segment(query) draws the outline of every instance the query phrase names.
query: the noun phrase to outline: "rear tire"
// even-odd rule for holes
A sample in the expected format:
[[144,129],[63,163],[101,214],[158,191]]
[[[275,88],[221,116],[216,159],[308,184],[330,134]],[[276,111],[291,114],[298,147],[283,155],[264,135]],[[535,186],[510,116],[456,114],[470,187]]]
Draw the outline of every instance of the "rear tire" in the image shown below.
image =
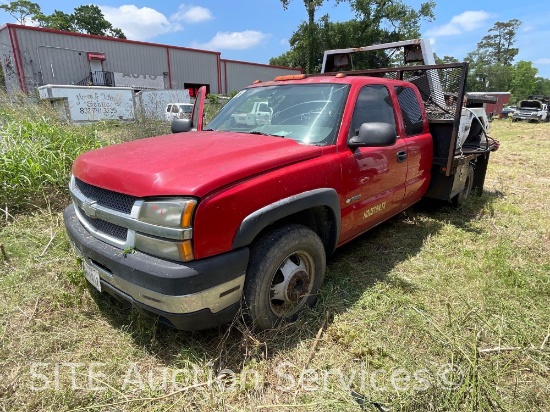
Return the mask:
[[307,227],[296,224],[291,224],[274,230],[265,234],[253,244],[244,287],[244,306],[246,313],[254,328],[261,330],[273,328],[282,322],[288,320],[293,321],[306,306],[311,306],[315,303],[318,291],[323,282],[326,265],[325,249],[321,240],[317,234]]
[[475,172],[473,167],[470,163],[464,187],[453,199],[454,206],[458,207],[464,205],[471,196],[473,185]]

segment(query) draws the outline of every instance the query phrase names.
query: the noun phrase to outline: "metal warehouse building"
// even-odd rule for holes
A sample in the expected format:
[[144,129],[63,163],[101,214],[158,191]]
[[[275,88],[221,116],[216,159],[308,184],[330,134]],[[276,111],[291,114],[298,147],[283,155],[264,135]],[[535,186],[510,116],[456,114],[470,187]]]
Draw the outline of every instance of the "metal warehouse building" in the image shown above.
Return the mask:
[[27,93],[45,84],[62,85],[104,86],[130,87],[136,90],[153,89],[190,89],[191,97],[200,86],[206,86],[208,93],[228,94],[235,90],[239,90],[257,80],[269,80],[279,75],[303,73],[302,69],[297,69],[222,59],[219,52],[207,51],[167,45],[82,34],[7,23],[0,27],[1,62],[8,93],[22,92]]

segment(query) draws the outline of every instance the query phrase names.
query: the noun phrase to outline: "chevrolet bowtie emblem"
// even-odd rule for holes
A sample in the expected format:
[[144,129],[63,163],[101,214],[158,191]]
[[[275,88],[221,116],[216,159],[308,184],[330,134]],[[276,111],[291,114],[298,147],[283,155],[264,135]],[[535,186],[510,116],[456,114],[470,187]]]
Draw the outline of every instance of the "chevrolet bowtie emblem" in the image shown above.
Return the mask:
[[98,202],[94,201],[86,201],[82,203],[81,208],[86,215],[93,218],[96,216],[96,208],[93,206]]

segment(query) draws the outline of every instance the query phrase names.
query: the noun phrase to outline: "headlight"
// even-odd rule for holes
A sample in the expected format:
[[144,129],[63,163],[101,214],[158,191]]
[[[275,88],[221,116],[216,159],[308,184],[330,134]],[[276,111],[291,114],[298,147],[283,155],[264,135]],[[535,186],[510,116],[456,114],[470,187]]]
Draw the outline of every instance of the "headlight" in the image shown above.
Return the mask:
[[135,247],[136,249],[149,254],[172,260],[187,262],[194,259],[192,244],[191,240],[177,241],[166,240],[137,233],[136,232],[135,241]]
[[[175,228],[192,228],[193,214],[198,201],[186,198],[164,198],[162,199],[153,199],[144,201],[139,209],[138,220],[159,226]],[[186,262],[194,259],[192,243],[192,240],[175,241],[153,236],[147,235],[137,232],[135,235],[135,248],[143,252],[156,256],[167,259]]]
[[144,202],[141,206],[138,217],[138,220],[153,224],[160,226],[177,227],[191,227],[193,213],[197,202],[193,199],[160,199],[158,200],[149,200]]

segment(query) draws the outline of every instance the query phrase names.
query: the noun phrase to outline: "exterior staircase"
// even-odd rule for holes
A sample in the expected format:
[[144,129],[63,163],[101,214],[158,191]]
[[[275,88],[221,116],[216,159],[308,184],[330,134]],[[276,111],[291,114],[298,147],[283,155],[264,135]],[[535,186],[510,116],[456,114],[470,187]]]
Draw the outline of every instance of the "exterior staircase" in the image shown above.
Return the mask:
[[113,72],[99,71],[91,72],[88,76],[74,84],[81,86],[103,86],[114,87],[115,85],[114,76]]

